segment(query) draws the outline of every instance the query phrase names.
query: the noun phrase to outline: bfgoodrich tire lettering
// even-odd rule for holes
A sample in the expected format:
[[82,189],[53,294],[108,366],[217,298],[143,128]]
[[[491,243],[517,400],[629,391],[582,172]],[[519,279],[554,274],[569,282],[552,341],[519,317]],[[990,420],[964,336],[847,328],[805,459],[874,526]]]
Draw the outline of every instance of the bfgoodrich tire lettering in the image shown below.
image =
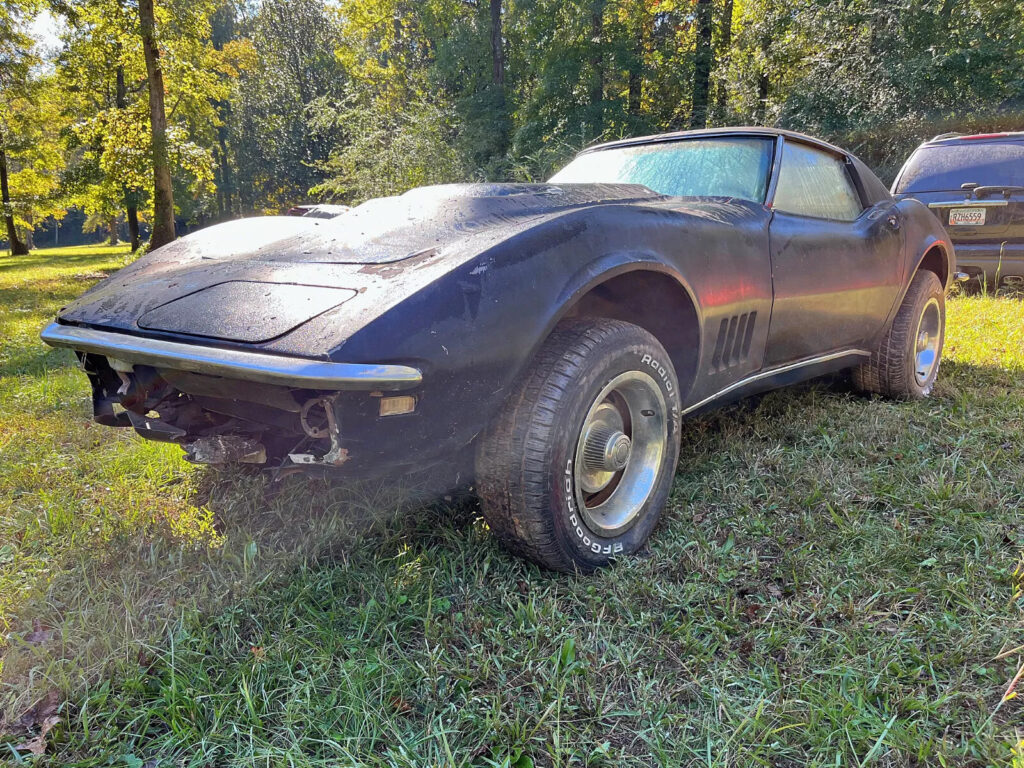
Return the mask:
[[543,566],[562,571],[588,571],[641,549],[653,529],[670,491],[679,449],[679,383],[667,354],[654,337],[633,324],[607,319],[584,319],[563,323],[554,331],[478,447],[477,480],[486,520],[506,548]]

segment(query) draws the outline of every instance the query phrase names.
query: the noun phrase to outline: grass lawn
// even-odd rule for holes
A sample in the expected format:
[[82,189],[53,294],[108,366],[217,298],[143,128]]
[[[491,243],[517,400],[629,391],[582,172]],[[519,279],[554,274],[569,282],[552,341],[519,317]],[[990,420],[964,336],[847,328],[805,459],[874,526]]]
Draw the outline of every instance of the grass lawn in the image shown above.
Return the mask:
[[190,467],[170,448],[91,424],[88,390],[69,353],[43,347],[37,333],[61,305],[127,260],[125,248],[86,247],[0,258],[0,762],[105,766],[600,766],[1024,766],[1024,696],[1005,695],[1024,661],[1024,301],[1010,297],[958,297],[950,300],[946,358],[933,399],[909,404],[862,398],[838,383],[818,383],[771,394],[687,423],[674,494],[648,555],[584,579],[548,574],[503,554],[471,508],[401,507],[401,488],[336,486],[292,477],[277,497],[264,496],[263,479]]

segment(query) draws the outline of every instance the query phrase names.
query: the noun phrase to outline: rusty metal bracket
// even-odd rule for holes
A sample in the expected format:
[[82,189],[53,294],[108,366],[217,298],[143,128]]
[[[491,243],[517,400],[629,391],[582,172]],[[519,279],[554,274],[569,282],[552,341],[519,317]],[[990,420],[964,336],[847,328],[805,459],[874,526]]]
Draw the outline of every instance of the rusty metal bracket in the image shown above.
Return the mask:
[[[339,467],[348,460],[348,450],[341,447],[341,438],[340,427],[334,407],[335,396],[310,399],[304,404],[300,413],[300,420],[304,433],[314,439],[330,438],[331,448],[326,454],[319,458],[313,454],[305,453],[290,453],[289,458],[296,465],[315,465]],[[309,422],[310,411],[317,406],[323,407],[326,420],[326,427],[313,426]]]

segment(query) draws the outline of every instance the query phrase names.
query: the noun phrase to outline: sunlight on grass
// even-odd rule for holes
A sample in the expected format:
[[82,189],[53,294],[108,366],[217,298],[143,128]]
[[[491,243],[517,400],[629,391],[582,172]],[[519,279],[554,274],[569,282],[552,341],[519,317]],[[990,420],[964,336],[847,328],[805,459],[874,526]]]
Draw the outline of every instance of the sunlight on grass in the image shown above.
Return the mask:
[[648,555],[588,578],[546,574],[501,552],[471,506],[409,508],[403,484],[357,486],[294,478],[269,497],[262,478],[200,470],[182,461],[179,450],[91,423],[87,384],[68,353],[46,349],[37,333],[61,305],[128,260],[125,248],[88,247],[0,259],[0,633],[0,748],[26,736],[16,720],[52,688],[67,700],[51,745],[62,763],[193,765],[535,765],[1007,765],[1022,734],[1022,696],[1001,700],[1024,658],[1024,532],[1019,511],[1024,507],[1024,301],[1010,297],[956,297],[950,301],[947,353],[934,398],[913,404],[863,398],[840,383],[818,383],[764,396],[689,422],[672,500]]

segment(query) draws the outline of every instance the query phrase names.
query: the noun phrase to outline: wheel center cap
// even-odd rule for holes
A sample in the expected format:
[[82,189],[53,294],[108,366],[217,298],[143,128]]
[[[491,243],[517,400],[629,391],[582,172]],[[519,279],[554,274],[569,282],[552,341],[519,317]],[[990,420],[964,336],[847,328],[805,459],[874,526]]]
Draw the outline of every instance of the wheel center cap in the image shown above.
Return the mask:
[[631,439],[621,431],[604,425],[598,425],[593,428],[587,438],[584,448],[584,456],[585,464],[591,471],[615,473],[624,469],[628,463],[631,452]]
[[619,471],[625,468],[628,463],[631,452],[631,441],[629,437],[620,432],[610,440],[606,449],[606,466],[613,471]]

